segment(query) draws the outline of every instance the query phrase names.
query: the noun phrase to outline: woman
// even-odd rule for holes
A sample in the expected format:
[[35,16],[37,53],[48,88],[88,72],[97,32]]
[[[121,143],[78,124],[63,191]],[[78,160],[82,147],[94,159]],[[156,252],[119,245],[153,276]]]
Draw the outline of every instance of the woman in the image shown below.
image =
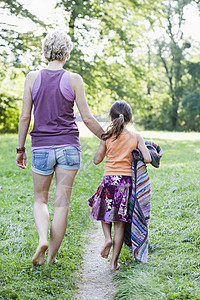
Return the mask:
[[[29,73],[26,78],[25,83],[23,99],[23,106],[19,124],[18,144],[16,160],[16,164],[23,169],[26,169],[27,157],[25,147],[26,138],[31,118],[31,112],[34,104],[34,124],[31,132],[32,144],[31,154],[34,194],[34,199],[33,214],[36,227],[39,237],[39,243],[32,260],[33,265],[43,265],[45,253],[48,247],[48,256],[47,263],[51,264],[55,262],[57,253],[63,239],[67,227],[68,215],[71,193],[74,179],[80,166],[80,152],[81,148],[79,138],[79,134],[75,119],[73,106],[75,101],[84,124],[100,139],[103,130],[97,121],[92,115],[89,109],[85,95],[84,85],[81,76],[63,69],[65,62],[69,59],[72,48],[72,43],[70,37],[63,32],[53,31],[46,36],[43,43],[43,49],[44,55],[48,62],[47,68],[40,71],[34,71]],[[48,202],[48,195],[54,172],[56,180],[55,203],[54,201],[55,209],[53,220],[51,224],[49,245],[47,240],[49,220],[49,215],[47,206]]]

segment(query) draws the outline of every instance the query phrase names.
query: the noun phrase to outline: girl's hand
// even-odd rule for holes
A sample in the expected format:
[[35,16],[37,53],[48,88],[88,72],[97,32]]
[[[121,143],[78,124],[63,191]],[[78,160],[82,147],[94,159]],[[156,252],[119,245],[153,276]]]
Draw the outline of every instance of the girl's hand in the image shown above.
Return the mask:
[[93,161],[95,165],[96,165],[103,161],[104,158],[106,153],[106,142],[102,140],[101,141],[99,147],[97,150],[96,155],[95,153],[94,159]]
[[26,169],[27,161],[27,156],[26,152],[22,152],[24,153],[17,153],[16,158],[16,162],[17,166],[18,166],[23,169]]

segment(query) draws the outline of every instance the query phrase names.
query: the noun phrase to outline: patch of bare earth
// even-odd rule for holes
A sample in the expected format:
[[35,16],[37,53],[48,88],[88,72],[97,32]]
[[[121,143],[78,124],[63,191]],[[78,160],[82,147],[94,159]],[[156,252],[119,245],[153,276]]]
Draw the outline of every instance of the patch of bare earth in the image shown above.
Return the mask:
[[110,266],[109,261],[101,257],[100,252],[104,244],[104,238],[100,222],[96,222],[99,226],[93,230],[90,234],[88,238],[88,242],[86,244],[85,252],[84,256],[84,260],[80,277],[79,287],[75,299],[80,300],[112,300],[115,289],[114,285],[112,281],[112,271],[110,271]]

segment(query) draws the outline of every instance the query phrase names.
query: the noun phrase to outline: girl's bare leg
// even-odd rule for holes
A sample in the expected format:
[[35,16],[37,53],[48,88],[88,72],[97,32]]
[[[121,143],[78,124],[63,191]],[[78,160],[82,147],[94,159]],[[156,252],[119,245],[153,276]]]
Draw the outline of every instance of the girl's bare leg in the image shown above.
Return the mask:
[[101,224],[102,222],[102,228],[104,233],[105,239],[105,243],[103,247],[101,252],[101,256],[104,258],[108,258],[109,253],[112,245],[112,240],[111,233],[112,223],[109,224],[102,221]]
[[48,202],[49,189],[50,187],[53,176],[53,174],[49,175],[41,175],[34,172],[33,173],[34,197],[35,199],[33,209],[33,214],[35,223],[39,238],[39,243],[35,253],[32,259],[32,264],[38,266],[44,264],[44,260],[45,252],[46,251],[48,247],[48,243],[47,239],[48,231],[49,215],[47,206]]
[[116,270],[119,268],[119,264],[117,263],[118,259],[122,246],[124,237],[124,233],[125,223],[121,221],[117,221],[119,222],[114,223],[114,234],[113,245],[113,249],[112,258],[110,264],[111,270]]
[[50,236],[49,248],[48,255],[48,261],[47,259],[48,264],[54,263],[56,259],[56,255],[63,239],[66,231],[68,220],[68,216],[71,194],[72,188],[74,180],[78,170],[66,170],[56,166],[55,171],[56,178],[56,182],[55,203],[54,201],[55,208],[53,220],[51,225]]

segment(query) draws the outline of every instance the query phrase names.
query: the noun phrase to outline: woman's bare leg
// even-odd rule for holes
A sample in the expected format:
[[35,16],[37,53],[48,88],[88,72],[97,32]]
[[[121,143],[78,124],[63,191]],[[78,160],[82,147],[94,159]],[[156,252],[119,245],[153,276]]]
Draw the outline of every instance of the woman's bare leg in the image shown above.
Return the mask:
[[46,249],[47,251],[48,245],[48,239],[47,241],[48,231],[49,215],[47,206],[48,202],[48,198],[49,192],[50,187],[53,176],[53,174],[49,175],[41,175],[34,172],[32,172],[33,176],[34,194],[35,202],[34,200],[33,213],[34,219],[39,238],[39,243],[35,253],[32,260],[33,265],[39,266],[40,265],[44,264],[44,259]]
[[118,259],[122,246],[124,237],[124,233],[125,223],[121,221],[117,221],[119,222],[114,223],[114,233],[113,246],[113,250],[112,257],[110,265],[111,266],[111,270],[116,270],[119,268],[119,264],[117,263]]
[[72,188],[74,180],[78,170],[66,170],[56,166],[55,171],[56,178],[56,182],[55,203],[54,201],[55,208],[53,220],[51,225],[48,258],[47,262],[50,264],[55,262],[56,256],[57,253],[65,234],[67,226],[68,220],[68,216],[71,194]]
[[111,233],[112,223],[109,224],[102,221],[102,223],[101,221],[103,231],[105,238],[105,243],[103,247],[101,252],[101,256],[104,258],[108,258],[109,253],[112,245],[112,240]]

